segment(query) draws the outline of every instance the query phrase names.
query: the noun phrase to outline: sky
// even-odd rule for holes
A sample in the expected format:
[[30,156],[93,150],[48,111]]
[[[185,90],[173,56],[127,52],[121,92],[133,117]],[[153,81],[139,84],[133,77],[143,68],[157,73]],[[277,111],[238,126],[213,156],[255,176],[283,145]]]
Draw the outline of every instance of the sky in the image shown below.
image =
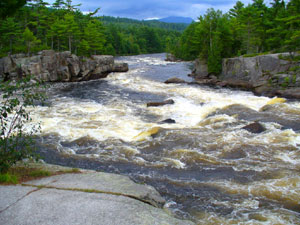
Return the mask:
[[[137,19],[141,20],[146,19],[157,19],[170,16],[190,17],[195,20],[201,15],[205,13],[208,8],[220,9],[224,12],[226,12],[235,5],[237,0],[73,0],[73,4],[81,3],[80,9],[84,12],[94,11],[96,8],[100,7],[99,15],[102,15],[118,17],[123,17]],[[252,2],[252,0],[240,0],[246,5]],[[52,3],[56,0],[43,0],[47,2]]]

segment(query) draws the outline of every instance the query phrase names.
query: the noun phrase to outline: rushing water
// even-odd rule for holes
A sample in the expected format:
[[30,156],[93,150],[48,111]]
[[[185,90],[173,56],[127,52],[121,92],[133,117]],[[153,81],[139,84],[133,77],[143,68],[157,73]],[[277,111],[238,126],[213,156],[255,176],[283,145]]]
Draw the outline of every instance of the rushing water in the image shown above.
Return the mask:
[[[110,74],[106,79],[79,83],[59,83],[52,86],[49,91],[49,106],[37,106],[32,111],[34,122],[41,121],[42,133],[40,140],[41,155],[49,162],[73,166],[126,174],[136,181],[153,185],[167,200],[166,208],[180,217],[192,219],[200,224],[300,224],[300,218],[300,128],[300,102],[291,102],[269,105],[270,98],[254,96],[252,93],[226,89],[220,89],[182,84],[164,84],[163,81],[174,76],[187,80],[191,65],[187,63],[177,63],[165,62],[163,54],[121,57],[121,61],[129,63],[130,72]],[[267,128],[265,132],[258,134],[251,133],[241,128],[257,120]],[[146,107],[146,102],[167,100],[172,98],[176,104],[157,107]],[[176,123],[161,123],[167,119],[174,119]]]

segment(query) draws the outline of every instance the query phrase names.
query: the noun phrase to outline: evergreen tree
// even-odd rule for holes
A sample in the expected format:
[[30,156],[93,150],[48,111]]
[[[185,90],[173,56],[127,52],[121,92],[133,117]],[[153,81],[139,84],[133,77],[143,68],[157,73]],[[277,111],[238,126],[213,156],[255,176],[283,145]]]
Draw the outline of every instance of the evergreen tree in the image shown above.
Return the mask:
[[26,4],[27,0],[1,0],[0,3],[0,19],[3,19],[9,16],[11,16],[20,8]]
[[33,32],[30,31],[28,27],[26,27],[24,33],[23,31],[23,36],[27,49],[27,55],[29,56],[31,49],[34,46],[40,44],[40,40],[39,40],[34,36]]

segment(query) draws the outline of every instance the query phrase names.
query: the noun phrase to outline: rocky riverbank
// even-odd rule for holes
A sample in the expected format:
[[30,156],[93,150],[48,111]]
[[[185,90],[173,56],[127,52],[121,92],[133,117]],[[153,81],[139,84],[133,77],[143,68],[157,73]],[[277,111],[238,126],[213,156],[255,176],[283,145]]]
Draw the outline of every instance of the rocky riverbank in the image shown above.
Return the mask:
[[195,83],[203,85],[210,85],[214,86],[235,88],[252,91],[256,94],[272,97],[273,96],[280,96],[288,98],[300,99],[300,61],[295,59],[300,55],[295,53],[294,58],[291,58],[289,53],[281,53],[279,54],[274,54],[262,55],[251,57],[243,57],[243,56],[232,58],[223,59],[222,66],[222,72],[220,76],[216,76],[208,73],[207,66],[205,62],[198,60],[194,62],[195,67],[191,75],[195,79]]
[[[127,177],[122,175],[84,170],[78,170],[79,173],[73,173],[67,172],[64,174],[52,176],[22,183],[21,185],[0,186],[0,223],[5,224],[99,224],[181,224],[195,224],[191,221],[176,219],[167,210],[162,208],[166,202],[153,187],[147,185],[135,183]],[[46,171],[70,171],[70,168],[63,167],[46,164],[30,164],[29,166],[35,168],[41,168]]]
[[79,57],[68,51],[62,52],[56,52],[52,50],[43,50],[36,55],[28,57],[24,54],[11,55],[0,59],[0,78],[5,80],[12,79],[26,75],[32,75],[39,80],[49,82],[47,81],[55,82],[62,81],[67,82],[92,80],[106,77],[110,72],[124,72],[128,71],[128,65],[125,63],[114,63],[114,57],[109,55],[94,55],[89,58],[87,57]]

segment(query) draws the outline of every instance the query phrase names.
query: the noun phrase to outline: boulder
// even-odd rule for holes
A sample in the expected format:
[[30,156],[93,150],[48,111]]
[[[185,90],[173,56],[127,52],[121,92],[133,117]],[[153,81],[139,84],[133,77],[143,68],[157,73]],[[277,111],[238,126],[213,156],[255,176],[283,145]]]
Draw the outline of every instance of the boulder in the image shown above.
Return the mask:
[[170,99],[164,101],[162,102],[151,102],[147,103],[147,107],[155,107],[162,106],[170,104],[174,104],[175,103],[174,100]]
[[296,99],[300,99],[300,87],[296,88],[292,88],[284,90],[277,90],[276,93],[277,95],[287,98]]
[[206,78],[208,78],[209,73],[208,72],[208,68],[207,64],[204,60],[196,59],[194,62],[194,70],[192,72],[191,76],[197,78],[201,79]]
[[255,123],[252,123],[248,125],[243,127],[242,129],[244,129],[252,133],[256,133],[256,134],[264,132],[266,130],[265,127],[258,122],[253,122]]
[[113,72],[127,72],[129,70],[128,65],[127,63],[114,63],[114,65],[112,71]]
[[165,61],[174,62],[178,62],[182,60],[177,59],[174,55],[170,54],[167,54],[166,57]]
[[165,84],[173,83],[177,83],[175,84],[182,83],[187,83],[187,82],[181,79],[176,77],[171,77],[173,78],[170,78],[163,83],[167,83]]

